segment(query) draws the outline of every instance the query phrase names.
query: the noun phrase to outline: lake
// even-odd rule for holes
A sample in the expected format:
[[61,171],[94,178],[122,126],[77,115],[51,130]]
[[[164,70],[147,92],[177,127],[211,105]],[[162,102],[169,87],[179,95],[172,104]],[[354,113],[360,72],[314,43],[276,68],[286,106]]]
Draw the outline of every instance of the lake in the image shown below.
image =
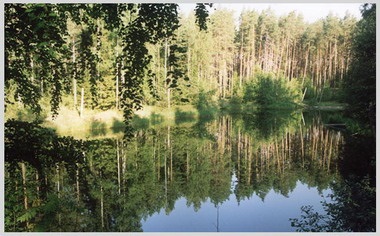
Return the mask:
[[357,137],[347,137],[345,129],[332,125],[342,115],[338,112],[313,112],[287,111],[279,112],[258,111],[247,114],[223,114],[196,118],[182,114],[171,123],[155,118],[135,118],[134,129],[129,139],[123,138],[123,130],[95,130],[84,140],[57,135],[53,130],[43,128],[38,124],[14,121],[5,124],[5,231],[82,232],[140,232],[281,232],[304,231],[373,231],[375,227],[375,193],[373,157],[375,144],[373,138]]

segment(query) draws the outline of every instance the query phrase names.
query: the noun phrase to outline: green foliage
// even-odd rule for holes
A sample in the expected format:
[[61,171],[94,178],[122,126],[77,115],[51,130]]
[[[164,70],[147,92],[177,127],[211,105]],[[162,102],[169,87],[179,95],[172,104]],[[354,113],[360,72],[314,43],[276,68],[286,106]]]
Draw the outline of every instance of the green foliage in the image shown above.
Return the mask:
[[368,179],[366,178],[358,182],[355,181],[351,182],[335,183],[333,187],[334,193],[330,195],[331,201],[324,201],[323,206],[327,214],[320,213],[314,210],[312,206],[305,206],[301,207],[302,214],[300,218],[294,218],[290,219],[292,227],[295,227],[297,232],[376,232],[376,211],[374,206],[375,204],[375,188],[370,186]]
[[344,86],[346,91],[346,97],[345,101],[349,104],[348,111],[350,115],[364,123],[364,128],[370,129],[373,133],[376,121],[375,117],[376,109],[376,4],[363,4],[362,14],[363,18],[357,23],[357,30],[354,35],[353,47],[354,59],[347,77],[345,80]]
[[16,88],[15,99],[19,99],[37,113],[41,111],[39,100],[42,95],[40,91],[40,85],[41,83],[50,88],[51,104],[53,114],[56,115],[61,97],[61,93],[66,80],[64,64],[67,53],[67,49],[63,36],[67,30],[65,24],[67,17],[61,10],[60,5],[52,4],[6,4],[4,9],[5,21],[5,86],[8,87],[11,81],[15,82]]
[[301,208],[302,214],[300,219],[290,219],[292,226],[297,228],[297,231],[308,232],[312,231],[345,232],[376,232],[376,146],[374,136],[352,135],[348,134],[345,138],[345,143],[341,151],[338,164],[342,178],[332,184],[333,193],[328,196],[331,199],[323,201],[323,207],[326,213],[325,215],[314,211],[311,206],[305,206]]
[[[168,75],[165,79],[167,87],[181,93],[179,86],[179,79],[189,80],[185,75],[185,71],[179,68],[182,63],[181,55],[186,51],[180,41],[176,41],[176,32],[179,27],[179,20],[177,10],[178,4],[5,4],[5,34],[6,38],[5,65],[6,88],[10,88],[13,83],[15,99],[29,106],[36,114],[42,110],[38,102],[42,96],[50,95],[51,109],[55,117],[58,113],[62,94],[70,91],[76,81],[86,92],[86,105],[96,108],[107,109],[115,105],[111,98],[115,92],[111,75],[116,75],[117,82],[120,86],[117,96],[124,111],[124,117],[127,122],[131,120],[133,111],[141,108],[143,100],[143,85],[145,77],[150,90],[154,91],[156,85],[153,79],[156,75],[147,68],[152,59],[147,49],[147,44],[155,44],[165,39],[172,40],[168,58]],[[203,12],[198,14],[200,18],[199,25],[204,27],[207,16],[207,10],[201,7]],[[120,46],[118,39],[113,39],[109,32],[120,35]],[[112,43],[116,44],[116,56],[112,54]],[[180,102],[186,102],[186,98],[180,97]],[[7,97],[6,102],[11,102]]]
[[276,78],[269,74],[260,74],[253,81],[246,83],[243,99],[244,103],[252,102],[259,107],[264,108],[276,108],[293,107],[301,102],[302,97],[302,93],[300,88],[300,84],[294,79],[290,81],[282,77]]
[[197,3],[196,6],[195,10],[196,22],[198,25],[200,30],[207,30],[207,22],[209,14],[207,9],[206,8],[207,6],[212,7],[213,4],[211,3],[206,4],[204,3]]
[[227,112],[229,114],[233,116],[236,115],[241,114],[243,110],[242,104],[243,102],[241,98],[237,96],[233,96],[228,100],[221,100],[219,105],[221,110],[223,111],[223,110]]
[[[305,206],[301,207],[301,212],[302,210],[303,214],[300,219],[290,219],[292,228],[293,227],[297,227],[296,231],[299,232],[331,232],[330,226],[327,222],[328,218],[328,216],[319,213],[315,211],[314,210],[312,206],[308,205],[309,206]],[[335,224],[331,224],[332,227]]]
[[[153,56],[148,55],[147,43],[155,44],[164,39],[175,37],[175,31],[179,28],[179,23],[177,13],[177,4],[139,4],[139,13],[138,17],[129,23],[126,33],[123,38],[125,45],[123,52],[126,55],[124,65],[125,72],[124,76],[126,81],[123,85],[121,104],[124,110],[124,117],[127,123],[131,120],[133,110],[142,108],[143,95],[142,88],[144,75]],[[179,78],[182,74],[175,66],[177,65],[177,59],[174,55],[176,51],[175,45],[172,45],[173,49],[169,57],[169,66],[175,67],[168,74],[169,75],[165,82],[169,86],[175,86]],[[148,85],[153,88],[153,79],[154,75],[150,69],[148,72]]]
[[[5,124],[5,159],[9,176],[14,182],[6,182],[6,189],[5,194],[8,204],[6,206],[7,219],[9,224],[6,228],[11,231],[29,224],[28,231],[41,221],[44,221],[43,216],[51,214],[48,193],[50,186],[46,181],[52,168],[59,166],[66,169],[67,173],[73,176],[83,171],[84,153],[84,143],[69,137],[58,137],[53,130],[41,127],[37,122],[30,123],[13,120],[8,120]],[[25,175],[21,180],[19,167],[20,163],[25,166]],[[12,204],[15,200],[20,202],[17,204]],[[24,204],[29,205],[29,207],[24,209]],[[15,192],[14,186],[20,190]],[[46,205],[42,204],[45,200],[47,200]],[[32,190],[38,189],[37,193]],[[19,187],[21,181],[23,184]],[[19,203],[24,201],[25,204]]]

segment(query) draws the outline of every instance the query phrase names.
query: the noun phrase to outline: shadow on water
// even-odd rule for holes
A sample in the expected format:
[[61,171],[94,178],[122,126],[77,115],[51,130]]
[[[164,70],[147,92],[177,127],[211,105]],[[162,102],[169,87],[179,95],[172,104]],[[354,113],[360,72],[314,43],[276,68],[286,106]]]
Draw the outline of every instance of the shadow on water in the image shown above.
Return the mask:
[[156,125],[160,124],[164,122],[164,117],[162,115],[158,114],[155,113],[155,112],[152,112],[151,116],[150,114],[150,122],[152,125]]
[[91,120],[90,129],[90,134],[93,136],[105,136],[107,132],[106,123],[99,120],[93,119]]
[[142,118],[136,115],[134,115],[132,119],[132,127],[136,130],[145,130],[149,128],[150,126],[150,119],[148,118]]
[[176,107],[175,114],[175,124],[178,125],[182,123],[190,122],[194,122],[196,119],[196,114],[194,112],[190,111],[183,111],[177,108]]
[[113,133],[120,133],[124,131],[125,126],[124,122],[121,121],[115,118],[113,118],[111,129]]
[[215,119],[218,114],[219,110],[218,105],[213,99],[213,95],[215,94],[215,91],[208,91],[210,92],[201,91],[198,96],[196,103],[196,108],[198,111],[199,115],[199,119],[203,121],[210,121],[214,119]]

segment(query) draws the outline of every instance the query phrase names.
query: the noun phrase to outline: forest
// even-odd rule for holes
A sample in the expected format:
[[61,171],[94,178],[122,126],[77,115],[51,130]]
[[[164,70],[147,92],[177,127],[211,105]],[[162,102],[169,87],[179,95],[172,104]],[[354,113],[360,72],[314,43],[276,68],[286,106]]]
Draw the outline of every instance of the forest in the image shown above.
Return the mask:
[[[271,191],[288,198],[300,182],[321,191],[331,189],[331,200],[323,203],[326,215],[319,214],[310,206],[302,206],[302,217],[289,219],[291,225],[299,231],[376,231],[376,142],[376,4],[363,4],[361,8],[362,18],[358,19],[348,13],[342,19],[332,13],[310,24],[296,10],[280,17],[270,8],[262,11],[243,10],[236,19],[231,9],[213,9],[213,4],[196,4],[194,11],[188,14],[180,13],[178,4],[29,4],[7,3],[4,7],[4,94],[5,106],[4,141],[5,153],[4,169],[5,231],[143,231],[142,221],[163,210],[167,215],[174,211],[176,201],[185,196],[187,206],[197,211],[209,200],[217,209],[234,196],[239,203],[258,195],[263,202]],[[233,177],[237,179],[233,190],[230,183]]]
[[[373,99],[375,95],[374,84],[374,60],[364,64],[362,59],[372,60],[375,46],[369,27],[374,23],[371,15],[375,10],[375,5],[363,5],[363,19],[358,21],[348,13],[342,20],[333,14],[313,23],[306,23],[301,14],[294,12],[279,17],[269,8],[261,12],[246,10],[240,13],[238,22],[234,22],[233,11],[221,8],[209,16],[207,4],[198,4],[193,14],[179,15],[176,4],[5,4],[5,85],[6,113],[24,106],[35,113],[56,116],[63,105],[82,116],[83,109],[98,110],[116,109],[124,111],[124,120],[130,120],[132,113],[146,105],[170,107],[174,105],[197,104],[204,95],[207,100],[216,102],[225,101],[243,102],[265,107],[301,106],[320,103],[324,101],[346,102],[359,104],[361,99]],[[373,116],[373,106],[370,100],[360,105],[369,109],[369,116]],[[367,98],[354,98],[361,89],[366,89]],[[364,76],[369,77],[358,84],[354,78]]]

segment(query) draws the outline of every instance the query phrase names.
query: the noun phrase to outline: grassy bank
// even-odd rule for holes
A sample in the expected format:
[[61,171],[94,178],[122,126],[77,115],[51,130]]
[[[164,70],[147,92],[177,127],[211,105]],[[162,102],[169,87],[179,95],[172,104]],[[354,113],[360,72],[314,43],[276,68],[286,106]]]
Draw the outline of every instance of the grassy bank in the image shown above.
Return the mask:
[[[54,119],[50,116],[43,121],[43,126],[55,129],[59,135],[72,136],[77,138],[104,137],[110,137],[116,135],[120,135],[123,131],[124,125],[122,111],[116,110],[99,111],[93,110],[84,110],[82,118],[77,111],[63,107],[60,111],[58,116]],[[149,106],[145,106],[142,110],[136,111],[132,121],[132,125],[136,130],[157,126],[163,126],[183,124],[194,122],[198,119],[198,111],[192,106],[181,106],[169,108],[165,108]]]
[[[81,139],[105,137],[122,136],[124,127],[122,111],[113,109],[105,111],[85,109],[81,118],[79,111],[63,106],[60,110],[58,116],[54,119],[49,115],[43,114],[38,117],[30,111],[22,107],[13,106],[12,109],[8,109],[5,115],[5,120],[12,119],[27,121],[39,120],[43,126],[56,130],[57,134],[64,136],[71,136]],[[142,110],[136,111],[132,121],[132,126],[137,130],[146,129],[150,127],[162,127],[178,125],[183,126],[192,125],[200,120],[209,120],[214,118],[218,114],[240,114],[251,115],[264,109],[258,109],[257,105],[251,102],[245,103],[240,99],[236,98],[220,101],[219,104],[213,104],[210,100],[205,98],[200,100],[196,106],[190,105],[174,106],[170,108],[153,106],[144,106]],[[345,105],[340,103],[332,102],[322,102],[324,103],[306,105],[305,107],[299,106],[297,107],[306,110],[323,110],[327,111],[340,110],[344,109]],[[263,110],[282,110],[295,109],[295,107],[284,106],[274,109],[267,108]]]

